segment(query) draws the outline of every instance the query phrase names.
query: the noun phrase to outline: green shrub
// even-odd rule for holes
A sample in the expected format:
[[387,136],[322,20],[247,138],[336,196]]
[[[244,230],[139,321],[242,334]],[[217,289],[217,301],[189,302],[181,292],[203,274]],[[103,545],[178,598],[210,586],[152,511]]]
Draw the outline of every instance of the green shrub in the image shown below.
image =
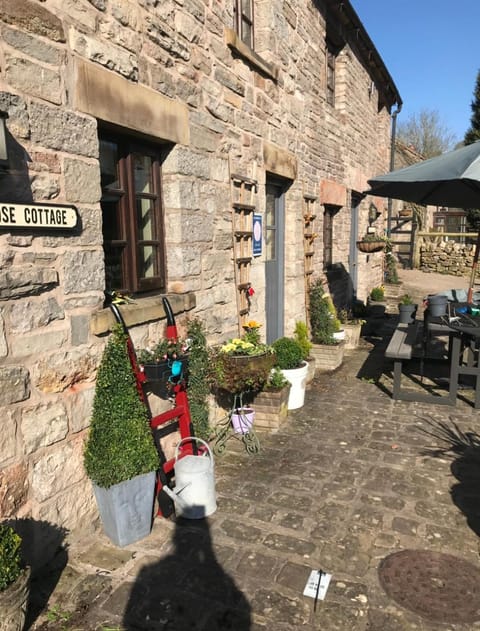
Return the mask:
[[279,367],[275,367],[272,371],[266,384],[265,389],[270,390],[280,390],[288,384],[290,383],[284,376]]
[[294,335],[295,339],[302,348],[303,358],[305,360],[309,357],[312,346],[308,336],[308,329],[306,324],[302,321],[298,321],[295,326]]
[[281,369],[293,369],[299,367],[303,359],[303,352],[301,346],[294,338],[282,337],[273,342],[272,346],[276,355],[275,366]]
[[397,264],[395,256],[391,252],[387,251],[385,257],[386,268],[385,271],[385,282],[392,284],[399,284],[399,280],[397,268]]
[[414,300],[412,298],[409,294],[405,294],[401,296],[399,300],[399,304],[406,305],[412,305],[414,304]]
[[188,396],[190,412],[195,435],[207,441],[210,436],[208,398],[210,391],[210,356],[203,324],[199,319],[193,319],[188,321],[187,326],[187,332],[190,344],[189,349],[189,359]]
[[318,278],[311,286],[309,292],[310,314],[310,325],[312,341],[316,344],[336,344],[333,335],[339,325],[332,316],[330,303],[329,305],[329,295],[325,293],[322,282]]
[[127,350],[127,336],[120,325],[114,325],[102,357],[97,375],[91,425],[84,453],[84,463],[87,474],[94,483],[105,488],[155,470],[159,467],[159,458],[153,439],[146,408],[140,398]]
[[375,287],[371,290],[370,294],[370,298],[374,301],[382,301],[384,298],[384,288],[380,286],[381,287]]
[[333,321],[334,332],[340,331],[341,327],[341,322],[337,315],[337,311],[332,299],[331,294],[325,293],[323,299],[326,303],[328,305],[328,309],[331,317]]
[[20,551],[21,542],[21,538],[12,527],[6,524],[0,524],[0,591],[7,589],[9,585],[15,582],[22,572],[22,567]]

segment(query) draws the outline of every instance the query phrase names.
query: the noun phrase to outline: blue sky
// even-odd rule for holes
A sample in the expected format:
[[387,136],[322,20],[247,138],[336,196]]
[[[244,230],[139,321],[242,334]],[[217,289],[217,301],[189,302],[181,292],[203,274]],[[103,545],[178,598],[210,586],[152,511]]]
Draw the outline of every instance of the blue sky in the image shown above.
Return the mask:
[[402,110],[397,119],[399,123],[424,109],[438,111],[440,121],[460,142],[470,125],[471,107],[477,74],[480,69],[480,0],[397,0],[393,2],[386,0],[351,0],[352,5],[383,60],[403,100]]

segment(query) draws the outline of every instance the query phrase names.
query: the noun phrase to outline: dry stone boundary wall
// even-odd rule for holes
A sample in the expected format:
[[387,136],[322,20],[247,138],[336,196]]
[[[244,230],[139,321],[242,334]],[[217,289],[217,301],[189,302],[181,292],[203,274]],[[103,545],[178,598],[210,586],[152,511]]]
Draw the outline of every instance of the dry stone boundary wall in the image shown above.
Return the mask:
[[474,256],[475,246],[468,244],[462,244],[451,241],[437,243],[427,243],[420,246],[420,257],[419,266],[422,271],[439,273],[460,276],[466,276],[471,272]]

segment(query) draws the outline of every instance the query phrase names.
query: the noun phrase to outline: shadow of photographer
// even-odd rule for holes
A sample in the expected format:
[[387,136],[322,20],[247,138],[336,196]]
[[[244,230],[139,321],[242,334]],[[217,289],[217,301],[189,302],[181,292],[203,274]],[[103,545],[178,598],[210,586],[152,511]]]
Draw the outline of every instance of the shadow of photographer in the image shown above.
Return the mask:
[[130,594],[123,620],[125,631],[148,631],[159,630],[170,631],[217,630],[248,631],[251,627],[251,608],[244,594],[239,590],[234,581],[223,569],[217,560],[213,549],[207,519],[187,520],[178,518],[172,542],[173,548],[171,553],[160,561],[144,566],[140,571]]

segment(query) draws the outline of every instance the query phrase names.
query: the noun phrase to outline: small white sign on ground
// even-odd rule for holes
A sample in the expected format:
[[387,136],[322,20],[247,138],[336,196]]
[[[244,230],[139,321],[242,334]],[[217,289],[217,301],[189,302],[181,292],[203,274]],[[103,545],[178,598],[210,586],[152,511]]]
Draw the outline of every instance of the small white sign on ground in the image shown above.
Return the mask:
[[304,590],[303,595],[313,598],[316,600],[324,600],[332,575],[318,570],[312,570],[311,572]]

